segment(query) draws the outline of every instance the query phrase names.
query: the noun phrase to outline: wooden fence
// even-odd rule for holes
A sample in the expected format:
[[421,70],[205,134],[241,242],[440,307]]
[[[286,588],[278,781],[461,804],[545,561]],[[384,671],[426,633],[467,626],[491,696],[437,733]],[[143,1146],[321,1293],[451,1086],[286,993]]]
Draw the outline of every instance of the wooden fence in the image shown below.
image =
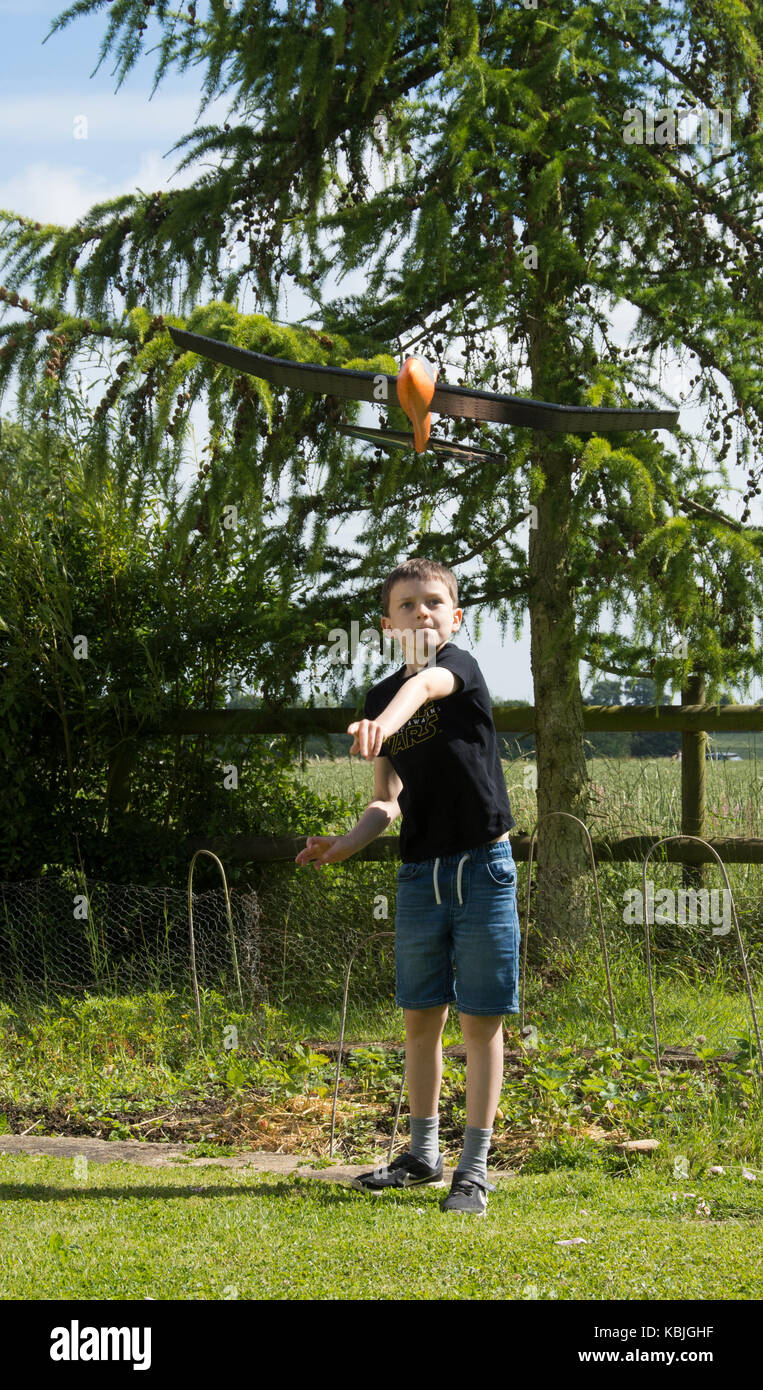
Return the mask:
[[[706,734],[724,732],[754,732],[763,730],[763,705],[713,705],[689,702],[703,689],[697,680],[683,693],[681,706],[583,706],[584,731],[625,731],[680,732],[682,737],[681,783],[682,791],[681,833],[706,839],[725,862],[763,863],[763,838],[711,838],[707,837],[706,778]],[[347,725],[361,715],[352,707],[190,711],[129,732],[114,758],[109,783],[109,805],[123,813],[129,801],[129,781],[138,741],[158,736],[202,734],[216,738],[274,734],[346,733]],[[234,862],[293,861],[306,837],[229,835],[203,838],[180,836],[189,853],[204,847]],[[660,835],[592,840],[597,861],[641,861]],[[494,705],[493,718],[498,733],[535,734],[535,709],[531,706]],[[662,849],[668,860],[685,863],[690,880],[696,882],[701,874],[700,864],[716,861],[702,845],[672,842]],[[355,855],[355,859],[374,860],[398,858],[398,836],[382,836]],[[519,834],[510,836],[515,861],[528,859],[530,835]]]

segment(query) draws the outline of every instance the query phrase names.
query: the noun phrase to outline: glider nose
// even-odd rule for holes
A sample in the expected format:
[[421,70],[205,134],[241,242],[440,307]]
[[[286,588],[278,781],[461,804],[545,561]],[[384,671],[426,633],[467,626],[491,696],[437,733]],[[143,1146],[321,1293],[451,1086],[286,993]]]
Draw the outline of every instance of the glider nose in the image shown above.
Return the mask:
[[415,451],[420,453],[426,449],[431,429],[431,418],[429,407],[434,395],[438,370],[420,358],[408,356],[397,379],[397,389],[398,401],[413,425]]

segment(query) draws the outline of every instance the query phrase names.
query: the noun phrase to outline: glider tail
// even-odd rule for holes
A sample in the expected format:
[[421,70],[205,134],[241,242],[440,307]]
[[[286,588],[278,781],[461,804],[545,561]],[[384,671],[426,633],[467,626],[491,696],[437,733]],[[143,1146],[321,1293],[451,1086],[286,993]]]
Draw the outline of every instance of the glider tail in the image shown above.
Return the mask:
[[426,449],[431,429],[431,416],[429,408],[434,395],[438,370],[420,358],[408,356],[397,379],[397,392],[399,403],[411,422],[414,434],[414,445],[416,452],[421,453]]

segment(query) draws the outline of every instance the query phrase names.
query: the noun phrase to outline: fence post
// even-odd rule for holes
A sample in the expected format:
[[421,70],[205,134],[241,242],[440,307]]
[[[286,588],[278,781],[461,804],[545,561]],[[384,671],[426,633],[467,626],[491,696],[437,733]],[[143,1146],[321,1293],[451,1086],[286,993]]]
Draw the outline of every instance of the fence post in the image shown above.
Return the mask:
[[[683,730],[682,735],[681,785],[681,835],[705,840],[707,831],[706,820],[706,756],[707,736],[704,730]],[[694,673],[688,677],[686,689],[681,692],[681,705],[704,704],[706,690],[704,674]],[[684,888],[700,888],[704,885],[706,876],[703,864],[683,864],[682,881]]]
[[138,753],[137,740],[133,737],[121,742],[113,751],[110,759],[109,778],[107,786],[107,797],[110,813],[126,812],[130,798],[130,779]]

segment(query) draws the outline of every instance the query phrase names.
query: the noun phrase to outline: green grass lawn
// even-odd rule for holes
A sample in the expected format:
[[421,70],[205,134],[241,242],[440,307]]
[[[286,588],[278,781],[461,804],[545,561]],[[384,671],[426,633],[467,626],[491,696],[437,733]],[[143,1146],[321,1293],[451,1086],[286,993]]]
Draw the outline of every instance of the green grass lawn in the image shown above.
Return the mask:
[[[763,1186],[730,1175],[682,1183],[653,1169],[649,1156],[632,1161],[629,1175],[566,1171],[499,1179],[484,1219],[440,1212],[441,1188],[371,1197],[333,1182],[198,1167],[193,1173],[125,1164],[89,1165],[86,1182],[75,1179],[73,1160],[0,1155],[0,1195],[6,1215],[0,1233],[0,1299],[166,1299],[359,1299],[758,1300],[763,1293],[761,1234]],[[586,1244],[563,1247],[555,1242],[582,1236]],[[696,1211],[702,1199],[710,1212]]]

